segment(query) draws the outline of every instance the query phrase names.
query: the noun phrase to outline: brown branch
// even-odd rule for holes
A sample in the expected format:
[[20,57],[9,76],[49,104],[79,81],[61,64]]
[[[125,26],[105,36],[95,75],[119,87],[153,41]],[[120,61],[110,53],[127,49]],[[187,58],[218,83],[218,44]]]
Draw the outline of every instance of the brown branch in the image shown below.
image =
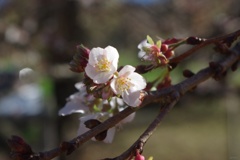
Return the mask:
[[[233,49],[230,55],[228,56],[222,61],[218,63],[218,67],[209,67],[198,72],[198,73],[191,77],[176,85],[163,89],[159,91],[150,92],[145,98],[142,104],[137,110],[153,102],[162,102],[160,103],[162,106],[167,105],[167,107],[161,112],[159,116],[152,125],[140,138],[143,142],[149,138],[148,134],[152,134],[152,128],[156,127],[157,125],[177,101],[179,96],[175,95],[180,95],[181,96],[202,82],[210,78],[210,77],[219,76],[223,73],[235,63],[240,60],[240,45],[236,45]],[[127,116],[136,111],[129,107],[105,121],[87,132],[75,138],[68,142],[64,142],[58,147],[49,151],[37,153],[33,153],[27,150],[26,153],[29,154],[27,159],[26,156],[22,159],[18,157],[18,160],[49,160],[60,155],[65,152],[69,154],[81,145],[89,140],[93,137],[102,132],[114,126]],[[20,155],[21,157],[21,152],[18,152],[15,150],[16,146],[15,148],[11,147],[12,151],[13,158]],[[129,148],[129,151],[126,151],[128,154],[133,152]],[[9,141],[14,143],[14,139],[10,139]],[[239,34],[240,30],[234,33]],[[221,37],[217,40],[224,40]]]
[[107,158],[103,160],[121,160],[126,159],[135,155],[135,151],[138,150],[142,151],[143,146],[144,146],[147,141],[151,136],[155,130],[156,128],[163,119],[167,114],[174,106],[178,101],[180,97],[180,95],[172,95],[175,97],[173,101],[169,104],[165,106],[161,107],[160,113],[157,116],[154,120],[148,127],[144,132],[131,147],[119,156],[114,158]]
[[[126,159],[133,156],[135,154],[136,150],[138,150],[142,151],[142,148],[153,133],[156,128],[166,115],[174,106],[179,100],[180,99],[180,95],[184,95],[185,93],[193,88],[197,85],[211,77],[215,74],[220,74],[224,73],[227,69],[231,67],[234,63],[240,59],[240,44],[237,44],[239,45],[234,48],[233,47],[232,53],[229,57],[220,63],[218,64],[220,65],[222,70],[219,73],[219,70],[213,70],[215,69],[209,67],[200,71],[194,76],[170,88],[167,92],[169,92],[173,91],[173,95],[172,93],[171,98],[172,99],[166,106],[162,108],[160,112],[154,120],[148,127],[145,131],[137,140],[132,146],[123,153],[117,157],[113,158],[107,158],[103,160],[119,160]],[[153,96],[157,99],[161,98],[162,94],[161,93],[157,93]]]
[[226,35],[224,35],[219,37],[208,39],[205,41],[204,41],[198,45],[197,45],[184,53],[172,59],[171,58],[170,64],[176,64],[180,62],[187,57],[191,55],[196,51],[208,45],[222,41],[227,39],[228,38],[234,37],[234,38],[239,36],[240,34],[240,30],[237,31]]

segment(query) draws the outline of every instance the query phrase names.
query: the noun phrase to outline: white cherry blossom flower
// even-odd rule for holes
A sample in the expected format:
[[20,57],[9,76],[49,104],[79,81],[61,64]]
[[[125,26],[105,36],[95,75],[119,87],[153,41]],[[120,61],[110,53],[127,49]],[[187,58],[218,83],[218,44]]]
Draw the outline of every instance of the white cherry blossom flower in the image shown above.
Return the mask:
[[151,60],[148,54],[147,55],[147,50],[151,50],[149,49],[153,46],[146,41],[148,40],[144,40],[138,45],[138,49],[140,49],[140,51],[138,53],[138,57],[143,59],[146,60]]
[[92,102],[95,98],[91,95],[87,94],[86,90],[86,86],[82,83],[81,82],[76,84],[75,83],[75,87],[80,91],[69,96],[68,100],[64,107],[60,109],[58,114],[62,116],[65,116],[74,113],[79,113],[83,114],[90,111],[89,110],[88,103]]
[[146,82],[144,78],[139,74],[135,72],[135,67],[128,65],[127,65],[123,67],[116,77],[113,78],[110,84],[111,87],[113,91],[116,95],[121,95],[123,99],[124,102],[130,106],[135,107],[139,106],[141,103],[141,99],[142,88],[143,90],[146,86]]
[[[150,36],[147,36],[147,39],[143,41],[138,45],[138,49],[140,49],[140,51],[138,53],[138,57],[142,59],[143,60],[152,62],[154,65],[165,64],[168,62],[168,61],[165,55],[163,54],[162,49],[162,44],[161,40],[158,40],[155,45],[154,42]],[[166,47],[166,44],[163,45]]]
[[117,70],[119,56],[118,52],[115,47],[109,46],[104,49],[99,47],[98,48],[94,48],[90,51],[88,63],[85,69],[86,74],[92,79],[94,83],[98,84],[105,83],[110,79]]

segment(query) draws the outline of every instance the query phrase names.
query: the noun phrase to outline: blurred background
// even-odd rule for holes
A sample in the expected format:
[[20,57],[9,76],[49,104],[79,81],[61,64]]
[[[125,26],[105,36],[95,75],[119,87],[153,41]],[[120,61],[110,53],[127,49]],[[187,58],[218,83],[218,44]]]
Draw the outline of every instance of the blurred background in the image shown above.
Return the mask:
[[[58,110],[64,106],[67,97],[76,91],[74,84],[82,79],[81,75],[70,71],[68,64],[76,50],[76,45],[83,44],[90,48],[99,46],[103,48],[109,45],[116,47],[120,54],[120,65],[127,64],[135,65],[140,62],[137,58],[137,45],[148,35],[154,38],[159,37],[164,39],[173,37],[180,38],[191,36],[197,36],[207,38],[229,33],[238,30],[240,25],[240,2],[236,0],[204,0],[200,1],[194,0],[81,0],[30,0],[0,0],[0,143],[0,160],[9,160],[9,149],[6,142],[11,135],[18,135],[22,137],[33,147],[34,151],[40,151],[49,150],[57,146],[60,142],[69,140],[76,136],[79,123],[79,115],[76,114],[64,117],[58,117]],[[155,160],[163,159],[168,160],[176,159],[181,160],[200,160],[204,159],[219,160],[240,160],[240,73],[238,72],[228,74],[225,79],[218,82],[211,80],[199,85],[197,89],[184,97],[169,114],[146,145],[143,153],[146,157],[153,156]],[[125,126],[116,135],[112,144],[106,144],[99,142],[88,142],[68,157],[64,156],[56,158],[60,160],[71,159],[85,159],[92,160],[116,156],[123,152],[134,142],[156,115],[159,107],[155,104],[141,109],[132,123]],[[173,85],[184,79],[182,75],[182,70],[188,68],[196,72],[200,69],[206,67],[211,59],[217,58],[211,46],[195,55],[186,61],[173,71],[172,75]],[[27,66],[33,69],[29,77],[20,80],[18,76],[19,71]],[[178,49],[176,54],[188,49],[187,45]],[[147,76],[147,80],[151,80],[151,76]]]

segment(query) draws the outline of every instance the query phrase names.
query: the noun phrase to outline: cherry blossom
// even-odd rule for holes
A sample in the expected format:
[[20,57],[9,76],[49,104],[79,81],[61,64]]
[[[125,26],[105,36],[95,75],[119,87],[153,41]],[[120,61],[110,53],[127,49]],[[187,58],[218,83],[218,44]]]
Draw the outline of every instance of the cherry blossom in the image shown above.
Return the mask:
[[135,72],[135,67],[129,65],[125,65],[120,71],[112,80],[110,85],[114,93],[119,96],[122,96],[124,102],[130,106],[135,107],[139,106],[140,105],[142,101],[141,102],[142,88],[143,90],[146,86],[146,82],[144,78],[139,74]]
[[[74,86],[80,91],[73,94],[69,97],[67,102],[65,106],[61,109],[59,111],[59,115],[64,116],[69,115],[75,113],[79,113],[81,114],[80,121],[80,125],[78,131],[78,135],[82,134],[89,130],[96,125],[100,124],[101,123],[114,115],[113,112],[116,113],[121,111],[127,107],[126,105],[121,98],[116,97],[112,97],[111,100],[106,100],[98,98],[96,98],[92,95],[87,93],[86,91],[86,87],[81,81]],[[120,128],[123,124],[131,122],[134,118],[135,116],[135,112],[125,118],[113,127],[104,132],[100,135],[95,136],[92,140],[96,141],[96,140],[105,142],[106,143],[111,143],[114,137],[116,130]]]
[[89,59],[87,65],[85,69],[86,74],[92,79],[94,83],[98,84],[105,83],[110,79],[117,70],[119,56],[118,52],[115,47],[109,46],[104,49],[99,47],[95,48],[92,49],[89,54]]
[[86,92],[86,87],[83,83],[79,82],[80,83],[75,84],[75,87],[80,91],[70,95],[70,96],[67,100],[67,102],[63,108],[59,110],[59,115],[64,116],[74,113],[81,113],[83,114],[89,112],[89,107],[88,105],[93,102],[94,98],[94,97]]
[[147,39],[143,41],[138,45],[138,49],[140,49],[140,51],[138,53],[138,57],[142,59],[143,60],[152,62],[155,65],[160,65],[167,64],[168,62],[168,60],[165,54],[163,53],[167,52],[163,50],[168,48],[169,47],[165,44],[162,44],[161,40],[158,40],[155,45],[150,36],[147,36]]

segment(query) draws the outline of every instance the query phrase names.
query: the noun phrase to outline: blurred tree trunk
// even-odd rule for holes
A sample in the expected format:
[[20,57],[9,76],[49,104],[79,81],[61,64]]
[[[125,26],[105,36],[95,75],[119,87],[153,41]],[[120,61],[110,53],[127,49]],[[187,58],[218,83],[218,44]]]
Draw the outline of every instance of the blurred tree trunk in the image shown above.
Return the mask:
[[[47,73],[49,68],[63,64],[69,63],[75,51],[75,46],[80,43],[83,42],[86,36],[83,27],[82,29],[81,21],[78,20],[81,15],[81,8],[80,4],[76,1],[70,1],[66,0],[62,1],[52,0],[45,0],[41,1],[38,1],[38,11],[36,11],[39,24],[39,28],[41,33],[44,37],[45,41],[44,43],[45,45],[43,49],[45,58]],[[57,108],[53,110],[56,111],[53,115],[57,115],[58,110],[65,105],[66,99],[69,95],[75,92],[74,85],[77,81],[76,77],[53,77],[54,89],[54,95],[56,99]],[[63,138],[63,134],[68,131],[63,131],[63,127],[64,123],[61,121],[62,117],[55,118],[51,118],[57,116],[51,116],[50,118],[49,122],[52,122],[54,129],[57,125],[57,131],[53,138],[55,138],[58,144]],[[71,123],[68,119],[67,124]],[[63,156],[59,159],[63,160]],[[66,121],[66,119],[63,120]]]

